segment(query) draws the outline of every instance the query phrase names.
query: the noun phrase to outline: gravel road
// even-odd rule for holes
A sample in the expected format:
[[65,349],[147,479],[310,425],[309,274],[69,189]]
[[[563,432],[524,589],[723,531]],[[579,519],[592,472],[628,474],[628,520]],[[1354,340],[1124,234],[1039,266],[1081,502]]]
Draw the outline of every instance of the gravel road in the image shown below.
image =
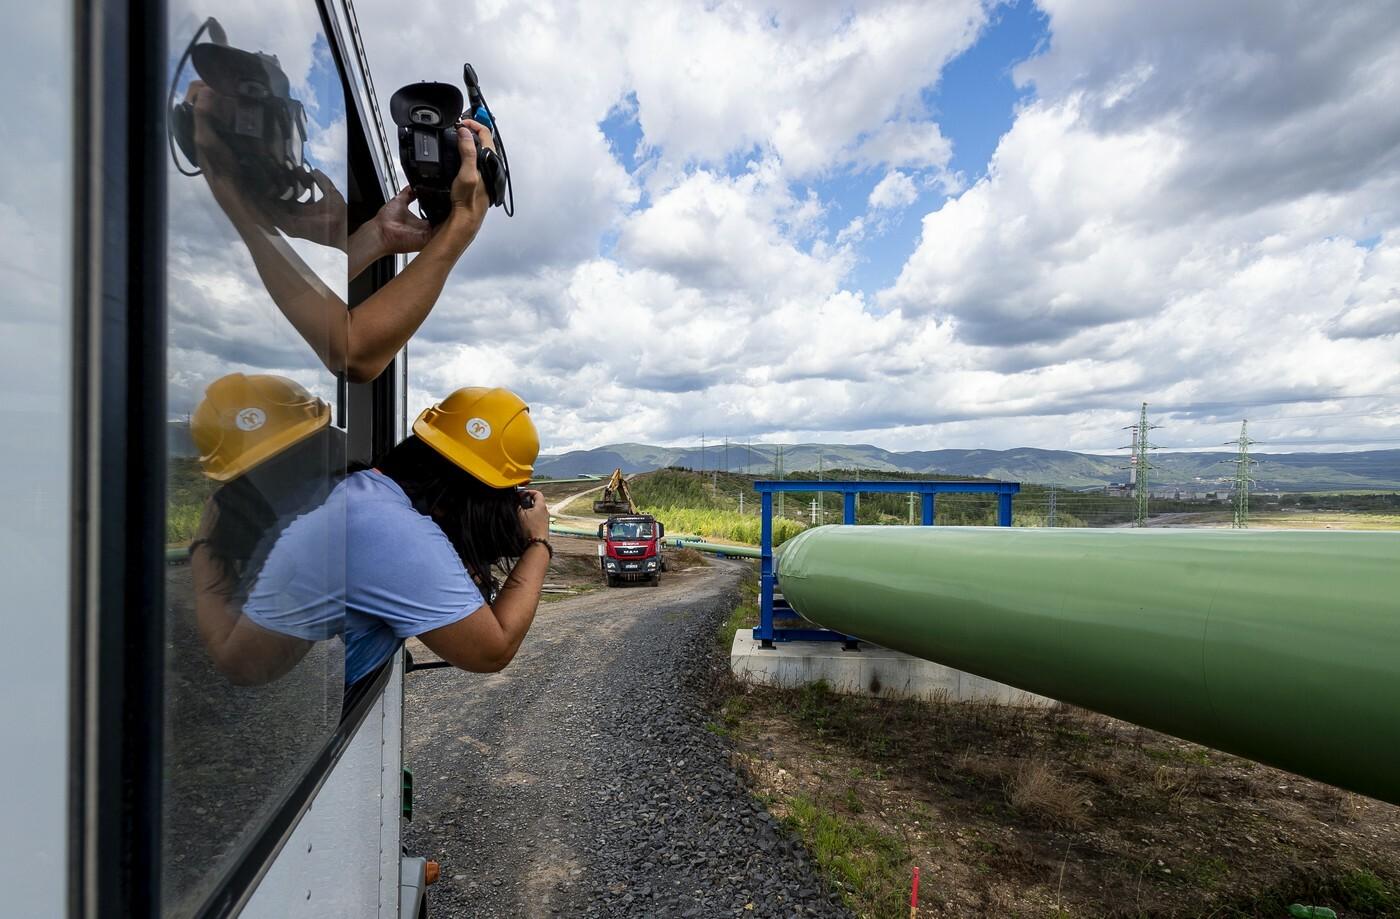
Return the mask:
[[[503,673],[487,676],[438,669],[408,675],[405,756],[415,775],[415,815],[405,834],[408,851],[439,860],[443,877],[429,892],[432,917],[637,916],[848,916],[847,912],[815,876],[804,851],[749,794],[731,766],[726,743],[706,729],[702,698],[714,659],[713,632],[735,602],[743,564],[717,560],[712,566],[665,574],[660,585],[603,590],[544,606],[520,654]],[[432,656],[418,645],[415,658]]]

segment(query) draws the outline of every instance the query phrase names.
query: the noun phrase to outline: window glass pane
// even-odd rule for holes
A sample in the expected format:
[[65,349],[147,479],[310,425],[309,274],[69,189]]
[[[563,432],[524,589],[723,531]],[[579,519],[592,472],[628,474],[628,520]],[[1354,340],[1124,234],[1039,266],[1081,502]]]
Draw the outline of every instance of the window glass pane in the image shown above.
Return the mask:
[[[345,109],[342,88],[314,2],[280,5],[275,16],[241,3],[172,1],[169,22],[172,154],[168,167],[169,409],[166,725],[163,895],[165,916],[188,916],[212,892],[303,776],[338,724],[344,689],[344,509],[331,497],[345,470],[344,423],[336,397],[346,338]],[[294,603],[292,577],[313,583],[322,603]],[[299,556],[292,566],[275,549],[295,531]]]
[[68,707],[70,465],[72,272],[72,134],[73,4],[41,3],[7,7],[5,36],[0,39],[0,76],[6,89],[0,96],[0,322],[0,442],[8,473],[0,479],[0,613],[6,638],[0,645],[0,666],[5,704],[0,707],[0,731],[7,756],[0,757],[0,786],[6,789],[0,809],[0,882],[7,916],[61,916],[64,898]]

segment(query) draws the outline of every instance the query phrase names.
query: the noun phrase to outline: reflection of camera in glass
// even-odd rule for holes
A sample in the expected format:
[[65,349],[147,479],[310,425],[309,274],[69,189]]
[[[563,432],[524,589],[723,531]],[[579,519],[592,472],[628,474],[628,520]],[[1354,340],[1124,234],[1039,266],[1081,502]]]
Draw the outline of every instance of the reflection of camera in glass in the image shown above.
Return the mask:
[[[434,226],[447,218],[451,208],[451,185],[461,166],[457,133],[463,111],[463,95],[453,84],[421,82],[402,87],[390,99],[390,115],[397,127],[401,162],[424,215]],[[503,206],[509,216],[514,208],[508,161],[499,131],[481,92],[475,73],[469,64],[464,64],[463,73],[471,108],[470,117],[492,130],[496,152],[483,146],[474,134],[478,170],[492,206]]]
[[[173,103],[184,61],[189,60],[201,80],[226,104],[217,107],[213,129],[235,158],[242,183],[259,194],[286,201],[301,200],[315,188],[311,170],[304,164],[303,153],[307,137],[305,112],[301,102],[291,97],[289,80],[274,55],[249,52],[228,46],[223,28],[211,16],[194,35],[177,65],[170,92],[169,134],[172,150],[177,145],[194,169],[188,171],[175,156],[177,167],[185,175],[199,175],[204,169],[195,139],[196,115],[192,102]],[[200,35],[207,31],[212,41],[199,43]]]

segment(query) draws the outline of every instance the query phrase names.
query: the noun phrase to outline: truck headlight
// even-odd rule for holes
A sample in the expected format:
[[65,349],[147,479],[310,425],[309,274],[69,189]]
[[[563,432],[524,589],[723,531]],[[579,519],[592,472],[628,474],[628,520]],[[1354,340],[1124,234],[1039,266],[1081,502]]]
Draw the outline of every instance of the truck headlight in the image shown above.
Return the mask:
[[657,565],[657,561],[654,557],[646,561],[646,569],[655,569]]
[[616,570],[618,566],[616,561],[612,559],[606,559],[605,564],[606,568],[610,570]]

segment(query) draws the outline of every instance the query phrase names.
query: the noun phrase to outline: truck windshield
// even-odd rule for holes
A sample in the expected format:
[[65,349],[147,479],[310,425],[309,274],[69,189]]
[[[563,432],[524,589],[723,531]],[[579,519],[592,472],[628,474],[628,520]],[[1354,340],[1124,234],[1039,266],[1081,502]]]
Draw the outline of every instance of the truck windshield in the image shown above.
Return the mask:
[[654,535],[652,522],[647,521],[621,521],[612,524],[609,530],[610,539],[650,539]]

